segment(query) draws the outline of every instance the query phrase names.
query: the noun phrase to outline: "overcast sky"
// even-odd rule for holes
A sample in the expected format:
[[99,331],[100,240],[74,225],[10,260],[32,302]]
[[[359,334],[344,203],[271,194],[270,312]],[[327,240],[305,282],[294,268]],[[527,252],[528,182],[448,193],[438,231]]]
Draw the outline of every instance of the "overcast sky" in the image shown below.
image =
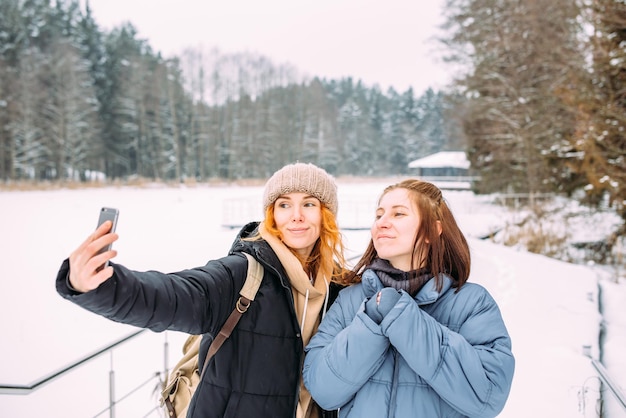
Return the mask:
[[178,55],[186,47],[212,48],[217,46],[222,53],[237,52],[253,52],[269,57],[276,65],[290,63],[304,75],[337,78],[348,76],[363,80],[369,87],[376,83],[385,91],[390,85],[402,93],[411,85],[418,95],[428,87],[442,88],[450,77],[440,60],[441,46],[431,38],[438,33],[437,25],[442,21],[440,14],[445,0],[416,1],[412,0],[219,0],[89,0],[94,18],[101,28],[108,31],[126,21],[131,22],[138,31],[139,38],[147,39],[154,50],[162,52],[165,56]]

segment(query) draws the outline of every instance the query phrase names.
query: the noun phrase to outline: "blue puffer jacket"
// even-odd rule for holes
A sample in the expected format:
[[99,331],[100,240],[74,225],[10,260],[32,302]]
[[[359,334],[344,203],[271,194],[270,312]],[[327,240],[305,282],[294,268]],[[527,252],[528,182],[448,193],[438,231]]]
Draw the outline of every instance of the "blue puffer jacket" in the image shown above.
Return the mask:
[[482,286],[468,282],[456,293],[450,278],[445,277],[443,291],[437,292],[434,278],[427,282],[414,298],[403,290],[399,300],[378,326],[364,311],[364,302],[384,287],[372,269],[363,273],[361,283],[342,290],[306,349],[304,368],[304,382],[318,404],[327,409],[340,408],[339,417],[371,417],[382,418],[421,417],[425,418],[446,417],[494,417],[503,409],[510,390],[515,363],[511,348],[511,341],[496,302]]

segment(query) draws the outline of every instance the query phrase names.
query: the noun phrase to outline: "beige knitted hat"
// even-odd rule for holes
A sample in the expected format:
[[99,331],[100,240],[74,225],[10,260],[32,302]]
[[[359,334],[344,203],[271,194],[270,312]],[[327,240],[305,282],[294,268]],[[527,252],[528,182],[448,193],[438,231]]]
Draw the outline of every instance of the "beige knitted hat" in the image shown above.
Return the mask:
[[337,188],[333,177],[324,170],[310,163],[296,163],[285,166],[273,174],[266,183],[263,198],[264,210],[275,202],[279,196],[293,192],[298,192],[310,194],[318,199],[327,206],[332,213],[336,216],[338,207]]

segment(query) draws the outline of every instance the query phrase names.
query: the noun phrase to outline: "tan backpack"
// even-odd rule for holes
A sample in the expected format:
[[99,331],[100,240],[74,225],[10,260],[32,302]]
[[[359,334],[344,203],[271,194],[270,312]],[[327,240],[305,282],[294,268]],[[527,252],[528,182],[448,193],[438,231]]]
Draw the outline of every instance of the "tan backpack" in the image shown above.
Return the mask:
[[202,372],[198,369],[198,355],[202,335],[190,335],[183,346],[183,356],[173,368],[161,393],[160,403],[161,407],[165,407],[169,417],[176,418],[181,418],[185,417],[192,397],[198,385],[202,378],[211,357],[216,353],[223,343],[230,335],[243,313],[245,313],[256,295],[263,277],[263,267],[251,255],[244,253],[248,260],[248,267],[246,280],[240,292],[240,296],[233,311],[209,347]]

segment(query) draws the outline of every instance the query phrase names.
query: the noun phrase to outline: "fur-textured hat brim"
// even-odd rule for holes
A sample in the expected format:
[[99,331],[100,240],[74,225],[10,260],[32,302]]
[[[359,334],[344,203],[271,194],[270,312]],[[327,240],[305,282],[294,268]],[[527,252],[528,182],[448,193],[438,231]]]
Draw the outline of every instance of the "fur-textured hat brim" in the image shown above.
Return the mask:
[[324,170],[310,163],[295,163],[285,166],[273,174],[266,183],[263,198],[263,206],[265,210],[271,205],[282,195],[294,192],[306,193],[317,198],[336,216],[338,207],[337,188],[334,178]]

